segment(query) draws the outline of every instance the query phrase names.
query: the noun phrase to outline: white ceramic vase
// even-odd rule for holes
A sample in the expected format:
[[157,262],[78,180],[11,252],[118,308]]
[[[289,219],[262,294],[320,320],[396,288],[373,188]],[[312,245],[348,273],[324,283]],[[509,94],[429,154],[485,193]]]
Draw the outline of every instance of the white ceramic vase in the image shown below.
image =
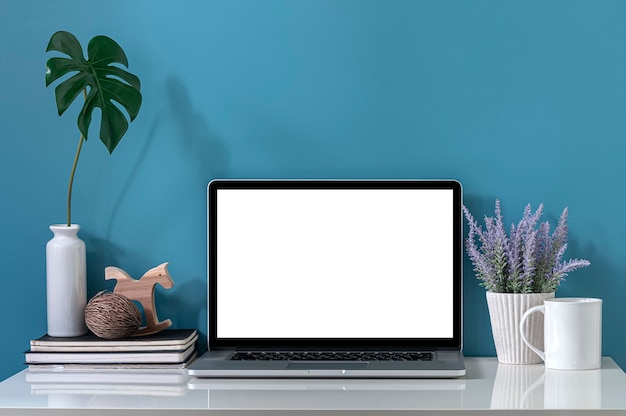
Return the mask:
[[[486,294],[497,357],[499,362],[505,364],[533,364],[542,362],[538,355],[525,345],[521,338],[519,327],[523,313],[533,306],[542,305],[545,299],[554,298],[554,293],[537,293],[523,294],[486,292]],[[533,320],[528,320],[526,336],[533,345],[543,346],[543,314],[533,314]]]
[[46,244],[46,278],[47,300],[47,331],[49,336],[68,337],[82,335],[87,333],[84,317],[84,311],[87,300],[86,267],[86,252],[85,243],[78,237],[79,225],[72,224],[71,226],[63,225],[53,225],[49,227],[55,236]]

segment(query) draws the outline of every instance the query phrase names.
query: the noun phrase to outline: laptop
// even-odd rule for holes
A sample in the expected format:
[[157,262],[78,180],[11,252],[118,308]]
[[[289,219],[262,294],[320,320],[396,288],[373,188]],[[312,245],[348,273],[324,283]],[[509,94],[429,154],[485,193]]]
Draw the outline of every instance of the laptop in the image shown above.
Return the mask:
[[188,374],[196,377],[231,378],[451,378],[466,375],[462,346],[462,190],[459,182],[452,180],[213,180],[208,187],[208,351],[190,365]]

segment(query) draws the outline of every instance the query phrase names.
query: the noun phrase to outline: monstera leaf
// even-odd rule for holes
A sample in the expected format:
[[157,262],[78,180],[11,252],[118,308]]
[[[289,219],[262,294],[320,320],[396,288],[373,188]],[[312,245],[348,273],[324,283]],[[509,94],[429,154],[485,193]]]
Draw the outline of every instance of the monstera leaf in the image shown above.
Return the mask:
[[117,65],[128,67],[127,57],[121,47],[113,40],[105,36],[96,36],[87,44],[88,59],[85,60],[82,47],[74,35],[64,31],[58,31],[52,36],[46,50],[60,52],[70,57],[53,57],[48,60],[46,66],[46,87],[68,74],[68,78],[59,83],[55,90],[56,100],[59,115],[63,114],[81,92],[85,95],[84,105],[78,116],[78,128],[86,141],[93,111],[97,107],[101,108],[100,138],[111,154],[129,127],[129,122],[120,108],[125,108],[132,123],[139,111],[142,101],[139,78]]

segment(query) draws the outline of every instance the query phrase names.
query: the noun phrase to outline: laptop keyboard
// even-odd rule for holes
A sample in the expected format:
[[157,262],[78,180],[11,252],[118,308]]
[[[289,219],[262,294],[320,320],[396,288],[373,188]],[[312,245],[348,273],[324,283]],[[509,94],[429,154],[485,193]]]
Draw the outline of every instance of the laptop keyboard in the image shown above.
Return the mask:
[[397,352],[392,352],[237,352],[229,359],[244,361],[283,361],[287,360],[292,361],[432,361],[432,353],[428,352]]

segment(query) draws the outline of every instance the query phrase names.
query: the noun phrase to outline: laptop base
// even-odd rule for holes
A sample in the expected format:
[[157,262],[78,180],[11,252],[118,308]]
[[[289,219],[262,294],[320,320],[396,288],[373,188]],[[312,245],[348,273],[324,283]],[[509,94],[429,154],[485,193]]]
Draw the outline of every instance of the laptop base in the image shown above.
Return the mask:
[[429,361],[378,361],[362,362],[328,361],[319,362],[303,361],[235,361],[227,359],[233,352],[225,351],[208,351],[190,365],[187,371],[189,375],[202,378],[318,378],[454,378],[464,376],[466,372],[462,352],[433,352],[433,359]]

